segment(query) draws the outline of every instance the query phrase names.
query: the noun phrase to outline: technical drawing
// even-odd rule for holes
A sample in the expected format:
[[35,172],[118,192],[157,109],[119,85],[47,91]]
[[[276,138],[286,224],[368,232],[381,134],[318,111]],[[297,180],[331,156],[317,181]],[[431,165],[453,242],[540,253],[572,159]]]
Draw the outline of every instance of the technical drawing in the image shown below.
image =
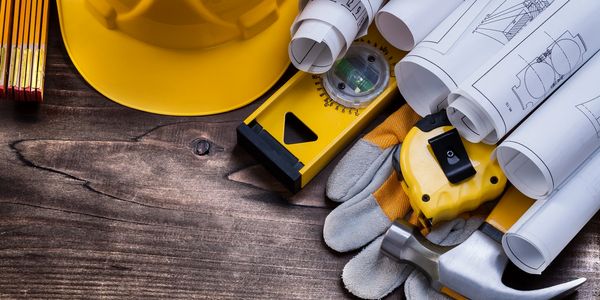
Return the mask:
[[596,131],[597,137],[600,138],[600,95],[590,100],[574,106],[581,111],[591,123]]
[[487,36],[496,41],[504,45],[509,41],[522,29],[531,21],[534,19],[543,11],[555,1],[553,0],[505,0],[490,13],[486,15],[478,26],[474,30],[474,32]]
[[529,62],[516,76],[519,82],[518,85],[513,86],[512,90],[519,100],[523,110],[534,106],[538,101],[542,99],[557,85],[567,78],[569,74],[576,70],[583,60],[583,55],[587,50],[584,42],[579,34],[573,36],[568,30],[550,44],[543,53]]
[[421,41],[422,44],[433,44],[435,50],[445,54],[460,38],[465,33],[470,33],[469,26],[486,6],[485,1],[471,0],[463,0],[469,4],[467,6],[459,5],[454,12],[447,17],[444,21]]

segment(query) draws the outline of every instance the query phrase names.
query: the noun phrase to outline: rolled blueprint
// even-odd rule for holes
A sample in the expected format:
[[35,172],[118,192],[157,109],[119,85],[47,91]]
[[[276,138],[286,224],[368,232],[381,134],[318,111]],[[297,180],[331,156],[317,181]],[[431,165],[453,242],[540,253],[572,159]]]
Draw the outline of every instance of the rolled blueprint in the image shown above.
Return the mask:
[[555,192],[546,200],[538,200],[509,230],[503,237],[502,241],[503,249],[511,261],[521,269],[528,273],[539,274],[547,267],[594,215],[600,208],[600,152],[596,152],[568,181],[565,185]]
[[311,73],[320,74],[329,70],[337,59],[343,57],[351,43],[357,38],[366,35],[369,26],[373,20],[376,13],[380,8],[384,0],[300,0],[300,13],[295,20],[291,28],[292,39],[288,48],[290,59],[294,66],[300,70]]
[[436,0],[391,0],[381,8],[375,17],[375,22],[378,29],[381,34],[390,44],[399,49],[406,51],[410,51],[421,41],[453,11],[465,0],[446,0],[442,1]]
[[[525,27],[543,11],[559,0],[465,0],[436,28],[395,66],[395,74],[400,92],[412,108],[420,115],[424,116],[438,111],[446,106],[446,99],[449,94],[453,90],[473,72],[495,54],[521,30]],[[439,5],[447,0],[437,1]]]
[[600,76],[600,54],[596,54],[582,67],[542,105],[497,147],[496,154],[499,163],[507,177],[513,185],[528,197],[538,199],[547,197],[557,188],[594,152],[600,147],[600,85],[597,80]]
[[464,138],[472,142],[496,143],[540,104],[544,101],[546,97],[562,84],[584,63],[600,49],[600,36],[598,32],[600,21],[598,14],[600,10],[600,0],[556,0],[518,35],[507,44],[503,49],[476,71],[455,90],[448,98],[449,105],[447,110],[450,121]]

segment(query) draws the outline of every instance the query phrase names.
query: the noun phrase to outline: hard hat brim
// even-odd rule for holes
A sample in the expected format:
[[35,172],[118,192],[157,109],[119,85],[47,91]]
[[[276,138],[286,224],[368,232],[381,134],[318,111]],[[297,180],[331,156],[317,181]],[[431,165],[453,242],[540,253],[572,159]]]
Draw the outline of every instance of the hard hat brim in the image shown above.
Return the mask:
[[262,95],[272,87],[286,70],[289,64],[287,48],[290,38],[289,29],[298,9],[294,1],[282,1],[278,20],[262,32],[249,39],[232,41],[218,46],[206,49],[171,49],[159,47],[137,40],[117,30],[109,30],[98,22],[85,6],[85,1],[70,1],[58,0],[57,4],[62,35],[66,49],[75,67],[89,84],[106,97],[125,106],[148,112],[167,115],[188,116],[207,115],[225,112],[247,105]]

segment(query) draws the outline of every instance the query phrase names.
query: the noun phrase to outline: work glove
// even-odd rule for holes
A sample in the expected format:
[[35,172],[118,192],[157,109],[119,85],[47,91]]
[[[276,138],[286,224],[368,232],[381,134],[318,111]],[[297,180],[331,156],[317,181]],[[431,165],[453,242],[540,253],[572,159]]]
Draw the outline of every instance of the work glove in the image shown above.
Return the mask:
[[[404,217],[410,209],[410,203],[402,188],[401,183],[392,162],[394,155],[407,133],[420,118],[408,105],[403,105],[400,109],[391,115],[387,119],[357,142],[340,161],[329,178],[326,189],[327,195],[331,200],[342,203],[328,215],[325,221],[323,234],[326,245],[339,252],[351,251],[371,243],[345,265],[342,275],[343,283],[351,293],[361,298],[376,299],[383,297],[398,287],[406,280],[405,293],[408,299],[441,299],[445,297],[430,289],[427,280],[424,276],[405,264],[398,263],[387,257],[380,251],[383,235],[395,219]],[[483,222],[483,218],[472,218],[468,220],[458,219],[437,225],[427,237],[430,241],[443,245],[449,245],[462,242]]]

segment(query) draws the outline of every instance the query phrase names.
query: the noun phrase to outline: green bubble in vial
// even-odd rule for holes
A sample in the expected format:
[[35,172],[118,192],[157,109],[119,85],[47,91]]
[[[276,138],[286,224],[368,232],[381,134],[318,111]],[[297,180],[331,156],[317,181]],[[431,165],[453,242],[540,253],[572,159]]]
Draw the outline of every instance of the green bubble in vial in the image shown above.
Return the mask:
[[367,92],[373,89],[378,77],[377,72],[365,64],[360,58],[354,57],[350,57],[348,58],[343,58],[337,62],[334,73],[349,87],[357,94]]

